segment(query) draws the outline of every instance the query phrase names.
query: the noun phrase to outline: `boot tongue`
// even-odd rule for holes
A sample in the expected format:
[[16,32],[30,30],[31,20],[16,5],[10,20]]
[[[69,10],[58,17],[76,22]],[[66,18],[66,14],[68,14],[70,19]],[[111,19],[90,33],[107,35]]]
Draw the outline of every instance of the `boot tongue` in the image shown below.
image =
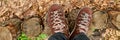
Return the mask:
[[82,31],[87,31],[88,29],[90,19],[89,16],[90,18],[89,14],[88,14],[84,12],[81,14],[80,13],[81,18],[80,16],[81,20],[79,21],[80,23],[79,22],[78,27],[81,29],[85,29]]
[[59,32],[63,32],[63,29],[65,25],[63,23],[62,19],[59,18],[61,17],[60,14],[62,14],[57,12],[59,11],[55,11],[52,13],[55,13],[51,16],[53,16],[53,27],[55,31],[55,33]]

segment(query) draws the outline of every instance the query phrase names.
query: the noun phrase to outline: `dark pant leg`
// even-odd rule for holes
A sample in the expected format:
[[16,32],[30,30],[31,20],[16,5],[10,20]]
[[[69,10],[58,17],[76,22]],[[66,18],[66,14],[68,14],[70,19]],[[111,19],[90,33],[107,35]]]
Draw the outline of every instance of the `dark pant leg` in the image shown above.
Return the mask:
[[90,40],[86,35],[86,33],[85,35],[82,31],[81,33],[77,35],[72,39],[75,40]]
[[56,33],[51,36],[50,36],[48,40],[67,40],[64,34],[59,32],[60,33]]

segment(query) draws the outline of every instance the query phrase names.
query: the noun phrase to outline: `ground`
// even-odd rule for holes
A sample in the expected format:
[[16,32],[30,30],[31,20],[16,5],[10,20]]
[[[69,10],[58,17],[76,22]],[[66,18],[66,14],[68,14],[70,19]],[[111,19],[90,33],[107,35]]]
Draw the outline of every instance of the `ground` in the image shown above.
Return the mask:
[[[47,40],[47,39],[51,34],[49,27],[46,22],[47,16],[46,18],[47,14],[47,10],[49,10],[49,7],[53,4],[58,4],[62,5],[64,10],[66,19],[67,19],[70,32],[71,32],[74,27],[75,23],[75,20],[79,11],[82,7],[90,7],[93,12],[93,18],[87,35],[91,40],[120,40],[120,1],[118,0],[0,0],[0,39],[3,40],[6,34],[2,34],[5,32],[9,34],[10,36],[8,37],[13,39],[11,40],[17,40],[21,34],[25,31],[27,32],[31,31],[30,28],[38,28],[38,30],[31,30],[34,31],[29,34],[33,35],[37,35],[38,36],[34,36],[30,37],[32,36],[29,37],[32,38],[32,40],[33,40],[41,34],[45,34],[46,37],[40,40]],[[25,30],[21,29],[23,28],[22,24],[28,20],[30,19],[36,17],[37,14],[37,18],[39,18],[39,25],[37,23],[35,20],[38,20],[38,19],[34,19],[35,22],[31,22],[33,21],[31,19],[29,24],[29,21],[28,21],[29,25],[27,24],[25,24],[25,27],[27,27],[23,29],[27,29],[29,30]],[[39,29],[39,33],[38,34],[34,34],[34,32],[38,32]],[[31,24],[32,24],[34,25],[31,26]],[[40,28],[37,27],[40,26]],[[36,27],[31,27],[34,26]]]

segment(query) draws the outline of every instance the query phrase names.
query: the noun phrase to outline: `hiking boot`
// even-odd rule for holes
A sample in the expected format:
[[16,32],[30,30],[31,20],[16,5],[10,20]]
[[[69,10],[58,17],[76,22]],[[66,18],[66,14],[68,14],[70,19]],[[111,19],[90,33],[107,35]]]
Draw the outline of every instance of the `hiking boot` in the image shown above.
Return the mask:
[[65,18],[65,13],[63,11],[62,6],[61,6],[57,4],[53,4],[49,9],[48,11],[47,20],[48,26],[50,27],[52,34],[58,33],[59,32],[65,34],[65,35],[68,39],[69,33],[68,29],[69,31],[68,27],[67,22]]
[[85,7],[80,10],[75,22],[75,26],[70,37],[70,40],[72,40],[74,37],[82,32],[86,34],[87,30],[88,31],[91,20],[92,16],[92,10],[90,8],[86,7]]

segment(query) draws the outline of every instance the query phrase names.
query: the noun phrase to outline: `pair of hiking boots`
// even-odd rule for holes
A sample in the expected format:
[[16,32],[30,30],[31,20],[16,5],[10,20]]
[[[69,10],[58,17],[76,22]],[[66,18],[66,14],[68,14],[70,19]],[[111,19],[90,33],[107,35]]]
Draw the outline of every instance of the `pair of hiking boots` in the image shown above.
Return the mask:
[[62,6],[57,4],[53,4],[49,9],[48,11],[47,20],[48,25],[50,28],[52,32],[52,34],[58,33],[59,32],[64,33],[67,38],[70,39],[68,38],[72,39],[75,35],[77,35],[82,32],[86,34],[87,30],[88,31],[92,17],[92,13],[93,13],[91,9],[88,7],[84,7],[80,10],[76,19],[74,28],[71,34],[70,34],[68,25],[67,24],[67,20],[65,18],[65,12],[64,14]]

